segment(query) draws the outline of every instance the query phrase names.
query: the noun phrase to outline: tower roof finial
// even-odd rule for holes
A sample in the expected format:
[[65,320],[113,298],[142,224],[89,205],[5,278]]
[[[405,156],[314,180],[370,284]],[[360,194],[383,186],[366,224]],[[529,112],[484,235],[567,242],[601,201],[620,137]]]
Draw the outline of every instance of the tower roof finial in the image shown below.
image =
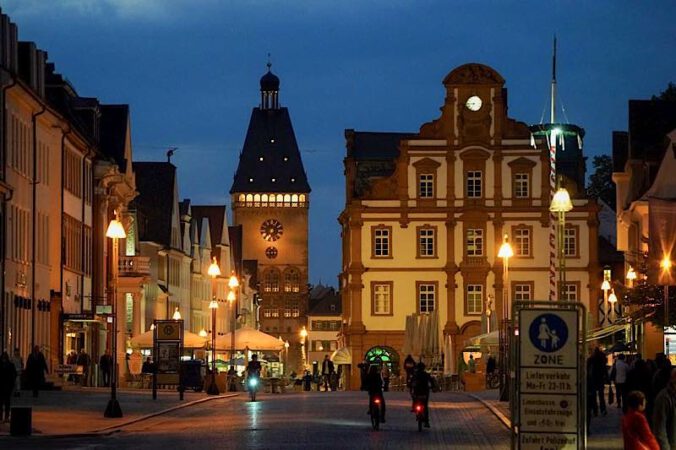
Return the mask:
[[272,71],[271,70],[272,63],[271,62],[271,54],[269,52],[267,53],[268,59],[267,64],[268,72]]

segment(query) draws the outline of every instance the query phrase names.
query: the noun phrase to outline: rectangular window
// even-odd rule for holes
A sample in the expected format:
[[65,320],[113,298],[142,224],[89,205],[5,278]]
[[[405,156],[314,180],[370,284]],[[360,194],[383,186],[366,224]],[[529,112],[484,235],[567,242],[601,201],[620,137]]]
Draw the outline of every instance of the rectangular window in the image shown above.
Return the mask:
[[266,318],[270,318],[271,316],[271,310],[266,308],[266,309],[263,310],[263,317]]
[[284,311],[283,316],[286,318],[290,318],[292,314],[292,312],[290,308],[285,308]]
[[66,150],[64,160],[64,183],[65,189],[78,198],[82,198],[82,166],[80,158],[76,153],[70,150]]
[[65,252],[64,265],[68,268],[75,271],[83,271],[82,260],[82,254],[81,250],[82,242],[82,225],[80,221],[64,213],[64,236]]
[[418,283],[418,304],[420,313],[430,313],[434,311],[436,304],[436,284],[428,283]]
[[529,197],[529,174],[525,173],[516,173],[514,176],[514,194],[515,198],[523,199]]
[[419,174],[419,198],[434,198],[434,174]]
[[279,309],[275,308],[273,309],[271,309],[271,317],[275,318],[279,318],[280,312],[279,314]]
[[374,282],[372,285],[372,315],[392,315],[392,282]]
[[92,238],[92,231],[91,227],[84,225],[84,240],[85,238],[84,247],[84,259],[83,265],[85,275],[92,276],[92,249],[93,245]]
[[522,300],[524,301],[528,301],[533,299],[532,284],[515,284],[514,289],[513,300],[518,301]]
[[467,314],[481,314],[483,309],[483,285],[477,284],[468,284],[466,287],[466,308]]
[[391,227],[379,227],[372,229],[373,237],[373,256],[377,258],[387,258],[391,257]]
[[292,309],[291,307],[292,317],[294,318],[298,318],[300,315],[300,311],[298,307],[293,307]]
[[435,232],[436,230],[433,228],[418,228],[418,257],[436,257]]
[[469,228],[466,232],[466,242],[467,256],[483,256],[483,229],[479,229]]
[[568,301],[575,302],[579,301],[579,291],[577,283],[566,283],[562,291],[562,301]]
[[577,236],[577,227],[566,227],[564,230],[564,252],[565,256],[570,256],[574,257],[578,255]]
[[530,247],[531,245],[531,237],[530,228],[516,228],[513,230],[514,242],[514,250],[515,256],[531,256],[531,251]]
[[469,198],[482,198],[482,171],[468,171],[467,174],[466,196]]

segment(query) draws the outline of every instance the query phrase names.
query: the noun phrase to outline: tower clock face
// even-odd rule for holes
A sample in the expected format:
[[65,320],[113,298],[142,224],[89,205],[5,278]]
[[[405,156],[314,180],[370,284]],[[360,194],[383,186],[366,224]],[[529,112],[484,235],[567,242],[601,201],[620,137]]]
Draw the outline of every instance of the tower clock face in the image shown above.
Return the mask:
[[267,247],[265,251],[265,255],[270,259],[272,259],[276,258],[278,254],[278,249],[273,246],[269,246],[271,247]]
[[262,224],[260,228],[260,232],[264,240],[272,242],[280,239],[283,232],[283,226],[278,220],[274,219],[266,219]]
[[465,105],[469,110],[474,111],[478,111],[482,106],[482,102],[481,98],[475,95],[476,96],[472,96],[467,100]]

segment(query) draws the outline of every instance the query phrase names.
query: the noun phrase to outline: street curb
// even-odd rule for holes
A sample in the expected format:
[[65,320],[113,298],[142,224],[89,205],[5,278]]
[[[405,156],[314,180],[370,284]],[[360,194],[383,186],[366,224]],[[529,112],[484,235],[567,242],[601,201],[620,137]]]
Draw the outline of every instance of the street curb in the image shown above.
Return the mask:
[[[28,438],[47,438],[51,439],[95,437],[108,436],[114,433],[121,431],[122,428],[162,415],[181,409],[214,400],[236,397],[239,394],[229,394],[225,395],[211,396],[196,400],[142,416],[125,422],[89,432],[74,433],[66,434],[33,434]],[[0,435],[0,440],[4,437],[13,437],[9,435]]]
[[491,404],[487,401],[473,394],[465,393],[465,395],[474,399],[478,401],[491,411],[506,428],[511,430],[511,420],[504,415],[500,410]]

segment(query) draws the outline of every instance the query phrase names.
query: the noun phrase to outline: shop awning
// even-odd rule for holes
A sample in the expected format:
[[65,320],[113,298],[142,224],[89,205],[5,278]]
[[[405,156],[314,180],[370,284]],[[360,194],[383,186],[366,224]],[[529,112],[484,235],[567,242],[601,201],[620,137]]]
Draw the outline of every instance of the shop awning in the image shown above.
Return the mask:
[[352,364],[352,357],[349,348],[345,347],[341,347],[341,348],[335,351],[331,356],[331,361],[335,364]]
[[626,331],[630,325],[623,323],[621,324],[614,324],[603,328],[591,330],[587,333],[586,342],[597,340],[610,336],[618,332],[622,331]]

